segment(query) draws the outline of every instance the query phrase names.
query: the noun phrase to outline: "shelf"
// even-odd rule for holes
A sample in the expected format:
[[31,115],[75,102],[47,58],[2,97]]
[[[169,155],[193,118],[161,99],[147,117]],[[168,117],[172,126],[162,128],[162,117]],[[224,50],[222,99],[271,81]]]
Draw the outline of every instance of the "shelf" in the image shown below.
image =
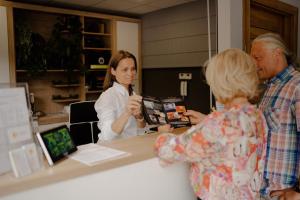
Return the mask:
[[65,87],[77,87],[81,85],[79,84],[53,84],[52,87],[62,88]]
[[110,36],[113,34],[107,33],[103,33],[89,32],[83,32],[84,35],[92,35],[105,36]]
[[83,50],[103,50],[101,51],[105,50],[110,51],[113,49],[109,48],[102,48],[88,47],[83,47]]
[[42,117],[39,117],[38,120],[39,125],[43,125],[48,124],[57,123],[68,122],[69,120],[69,115],[66,113],[54,113],[52,114],[48,114]]
[[107,71],[107,67],[106,69],[104,68],[102,69],[88,69],[88,71],[93,72],[99,72],[103,71],[106,72]]
[[81,100],[78,98],[75,99],[52,99],[53,102],[59,103],[72,102],[76,102]]
[[[44,72],[68,72],[66,70],[58,69],[56,70],[47,70]],[[16,70],[16,72],[20,72],[25,73],[29,71],[25,70]],[[79,72],[81,70],[78,69],[76,69],[71,71],[75,72]]]
[[101,69],[105,69],[105,70],[109,68],[109,66],[107,65],[91,64],[90,67],[91,70],[99,69],[97,70]]
[[95,94],[103,92],[103,90],[90,90],[85,92],[87,93],[85,94]]

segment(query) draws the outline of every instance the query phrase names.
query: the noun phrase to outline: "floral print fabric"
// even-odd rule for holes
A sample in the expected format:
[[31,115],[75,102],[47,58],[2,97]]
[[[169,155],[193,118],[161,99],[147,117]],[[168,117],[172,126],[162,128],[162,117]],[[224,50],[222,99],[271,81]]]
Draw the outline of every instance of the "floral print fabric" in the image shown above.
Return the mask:
[[263,115],[255,106],[249,104],[242,106],[235,106],[230,109],[220,112],[216,111],[207,116],[201,123],[191,128],[182,134],[178,136],[166,133],[159,136],[156,141],[155,146],[155,150],[160,159],[161,165],[167,165],[177,161],[185,161],[191,163],[190,180],[196,195],[202,199],[216,200],[225,199],[232,200],[255,199],[259,199],[259,191],[261,186],[265,155],[266,133],[266,127]]

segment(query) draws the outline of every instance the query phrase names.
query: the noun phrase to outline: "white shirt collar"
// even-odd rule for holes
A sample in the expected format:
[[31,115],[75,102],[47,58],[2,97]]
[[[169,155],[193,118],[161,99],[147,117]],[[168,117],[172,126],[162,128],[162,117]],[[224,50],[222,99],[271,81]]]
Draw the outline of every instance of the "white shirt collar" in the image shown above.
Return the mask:
[[121,95],[126,96],[124,95],[129,95],[127,90],[124,86],[120,84],[115,81],[113,84],[113,86]]

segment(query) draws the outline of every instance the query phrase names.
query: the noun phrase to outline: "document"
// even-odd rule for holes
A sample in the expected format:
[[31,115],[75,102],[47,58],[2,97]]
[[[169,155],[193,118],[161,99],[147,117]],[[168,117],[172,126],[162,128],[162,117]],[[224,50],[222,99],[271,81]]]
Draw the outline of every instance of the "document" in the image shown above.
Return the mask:
[[183,99],[177,97],[164,99],[153,97],[143,97],[142,104],[142,109],[144,117],[147,123],[151,125],[156,125],[169,124],[173,127],[177,128],[187,126],[191,126],[190,118],[186,116],[182,113],[186,112],[186,107],[184,102]]
[[90,166],[93,166],[100,163],[101,162],[107,160],[116,159],[122,157],[131,155],[130,154],[130,153],[114,149],[96,144],[92,143],[87,144],[83,145],[77,147],[78,151],[68,157],[72,159],[80,162]]
[[[25,88],[21,87],[12,88],[2,87],[0,83],[0,174],[8,172],[12,169],[11,165],[15,165],[15,169],[19,168],[18,164],[21,164],[21,168],[25,165],[24,169],[20,169],[18,176],[28,175],[31,171],[26,166],[24,159],[25,154],[21,148],[26,143],[32,142],[32,131],[30,121],[30,115],[26,98]],[[11,150],[9,159],[9,152]]]
[[13,171],[16,177],[20,177],[28,175],[32,173],[29,163],[27,158],[26,153],[22,147],[20,148],[9,151],[9,156],[11,163]]
[[24,142],[24,141],[32,139],[32,135],[31,128],[29,124],[24,124],[26,125],[21,125],[12,127],[8,127],[7,129],[7,133],[9,144],[14,144]]
[[13,171],[16,177],[20,177],[28,175],[40,169],[41,168],[41,164],[39,159],[38,154],[35,143],[29,143],[31,144],[26,144],[19,148],[15,148],[15,149],[9,151],[9,157]]

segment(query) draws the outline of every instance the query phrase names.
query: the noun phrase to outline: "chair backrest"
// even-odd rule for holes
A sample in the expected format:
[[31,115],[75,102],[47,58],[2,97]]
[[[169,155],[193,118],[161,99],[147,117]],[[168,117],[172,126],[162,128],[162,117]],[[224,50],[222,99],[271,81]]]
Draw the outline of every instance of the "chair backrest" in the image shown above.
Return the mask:
[[95,142],[93,140],[93,135],[91,127],[91,123],[87,122],[82,122],[84,123],[80,123],[70,124],[70,134],[71,134],[75,144],[78,146],[79,145]]
[[97,124],[99,123],[97,122],[92,122],[92,128],[93,132],[92,130],[93,138],[94,141],[92,142],[96,143],[97,142],[99,138],[98,135],[101,131],[99,129]]
[[98,121],[97,113],[96,112],[94,108],[95,101],[82,101],[80,102],[71,103],[70,106],[70,114],[69,121],[70,123],[89,122],[94,121]]
[[70,113],[69,117],[70,127],[70,132],[73,138],[76,145],[80,145],[90,143],[92,142],[95,143],[98,141],[98,135],[100,131],[97,126],[98,120],[97,114],[94,108],[95,101],[83,101],[81,102],[71,103],[70,106]]

